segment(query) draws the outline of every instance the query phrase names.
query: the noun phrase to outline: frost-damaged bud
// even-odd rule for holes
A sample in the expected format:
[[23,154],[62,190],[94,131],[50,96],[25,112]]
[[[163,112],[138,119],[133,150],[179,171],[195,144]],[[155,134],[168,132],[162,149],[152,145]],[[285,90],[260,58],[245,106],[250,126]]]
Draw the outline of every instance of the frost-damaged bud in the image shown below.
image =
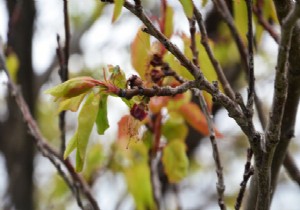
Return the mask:
[[125,86],[129,86],[132,90],[134,87],[142,88],[143,86],[143,82],[141,78],[136,75],[132,75],[127,81],[127,85]]
[[130,111],[130,114],[135,118],[141,121],[145,119],[147,115],[147,106],[143,103],[139,103],[141,104],[134,104]]
[[47,93],[55,97],[55,101],[61,98],[69,98],[77,96],[83,93],[88,91],[94,87],[97,86],[103,86],[103,83],[90,77],[77,77],[69,80],[52,88],[51,88],[44,92]]

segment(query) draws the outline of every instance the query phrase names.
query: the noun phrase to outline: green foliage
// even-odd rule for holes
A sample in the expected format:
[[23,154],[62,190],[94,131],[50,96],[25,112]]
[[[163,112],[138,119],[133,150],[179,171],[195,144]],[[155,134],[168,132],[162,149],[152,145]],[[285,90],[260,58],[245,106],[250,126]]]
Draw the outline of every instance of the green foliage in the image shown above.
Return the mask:
[[97,130],[98,134],[104,134],[105,131],[108,127],[109,129],[109,124],[107,116],[107,99],[108,95],[102,94],[101,94],[100,98],[98,111],[96,120]]
[[147,71],[147,65],[149,62],[150,42],[150,38],[149,34],[145,33],[140,29],[137,34],[132,44],[131,45],[131,61],[132,65],[134,68],[139,74],[142,79],[145,79],[145,74]]
[[121,13],[123,6],[125,0],[114,0],[114,10],[112,20],[112,22],[115,22],[117,20]]
[[162,161],[164,165],[164,168],[168,178],[169,182],[173,183],[177,183],[183,179],[187,175],[188,171],[189,161],[187,157],[185,152],[186,148],[185,143],[180,140],[174,140],[167,144],[163,151]]
[[167,138],[168,142],[172,141],[173,140],[178,140],[185,141],[185,139],[188,133],[188,129],[185,123],[184,122],[183,118],[179,117],[181,116],[175,117],[174,118],[172,114],[169,119],[163,124],[162,129],[162,134]]
[[234,19],[236,26],[241,38],[242,38],[244,42],[245,44],[247,39],[246,35],[248,31],[248,25],[247,12],[246,1],[233,1],[234,15]]
[[6,64],[7,68],[9,71],[9,73],[11,77],[14,82],[17,82],[17,73],[20,65],[18,57],[16,53],[12,52],[13,53],[10,53],[8,57],[6,59]]
[[173,21],[174,11],[172,7],[168,5],[167,5],[165,13],[165,28],[164,33],[167,38],[170,38],[173,34]]
[[191,0],[179,0],[183,7],[185,13],[188,18],[192,18],[193,14],[193,9],[194,9],[193,5],[193,1]]
[[91,131],[92,131],[93,126],[96,119],[97,114],[99,107],[100,95],[98,94],[91,93],[82,107],[78,117],[78,127],[74,135],[67,146],[64,156],[66,158],[75,148],[77,149],[76,156],[76,171],[82,171],[85,157],[86,153],[86,149]]

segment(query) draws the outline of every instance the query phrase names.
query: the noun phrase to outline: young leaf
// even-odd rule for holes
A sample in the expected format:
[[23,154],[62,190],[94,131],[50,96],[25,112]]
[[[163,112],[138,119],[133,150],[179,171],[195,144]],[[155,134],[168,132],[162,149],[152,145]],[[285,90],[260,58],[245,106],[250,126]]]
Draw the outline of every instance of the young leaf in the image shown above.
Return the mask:
[[112,22],[115,22],[117,20],[121,13],[123,5],[125,0],[114,0],[114,6],[115,4],[114,9],[112,20]]
[[129,164],[124,165],[124,169],[123,170],[127,184],[128,190],[132,195],[134,199],[136,206],[136,210],[142,210],[149,209],[154,210],[156,209],[154,203],[152,189],[151,184],[150,169],[148,163],[149,156],[148,155],[148,149],[144,143],[140,142],[136,143],[133,143],[126,152],[123,158],[128,160]]
[[234,20],[238,31],[244,43],[246,43],[247,39],[246,35],[248,30],[248,26],[247,11],[246,1],[233,1],[234,15]]
[[185,152],[186,148],[185,144],[180,140],[174,140],[167,144],[167,145],[163,150],[162,162],[164,166],[165,172],[168,178],[169,182],[173,183],[177,183],[183,179],[187,175],[188,171],[189,161],[187,157]]
[[133,138],[137,138],[140,126],[141,126],[141,122],[130,115],[126,115],[122,117],[118,123],[118,140],[121,141],[125,140],[129,140]]
[[71,139],[69,143],[65,152],[64,157],[65,158],[76,148],[77,148],[76,159],[76,171],[81,171],[83,167],[86,150],[90,134],[92,130],[94,122],[95,122],[99,106],[99,102],[100,98],[99,94],[95,95],[94,93],[91,93],[86,100],[80,111],[79,115],[78,116],[78,126],[76,131],[74,135]]
[[7,58],[6,57],[6,62],[7,68],[11,77],[14,82],[18,81],[17,80],[17,73],[20,65],[18,57],[16,53],[12,52],[12,54],[11,52]]
[[150,111],[154,114],[156,114],[160,112],[163,107],[167,106],[169,99],[170,101],[169,97],[161,96],[154,96],[156,97],[152,97],[150,98],[149,107]]
[[108,95],[106,95],[102,94],[100,99],[99,106],[99,107],[96,120],[97,130],[98,134],[103,135],[105,131],[108,127],[109,129],[109,124],[107,116],[107,99]]
[[75,133],[68,143],[64,152],[64,159],[65,159],[76,149],[77,145],[77,140],[78,136],[77,132],[79,131],[76,131]]
[[150,52],[150,38],[149,34],[145,33],[140,29],[137,34],[132,44],[131,45],[131,61],[132,65],[137,72],[138,72],[140,76],[144,81],[145,77],[145,73],[147,72],[147,65],[149,62],[149,57],[148,53]]
[[173,21],[174,11],[172,7],[168,5],[167,5],[165,13],[166,13],[165,16],[164,33],[167,38],[170,38],[172,36],[173,32]]
[[55,101],[56,100],[63,98],[69,98],[77,96],[83,93],[87,92],[97,85],[102,85],[102,83],[101,82],[90,77],[76,77],[56,86],[45,91],[45,93],[49,94],[55,97]]
[[69,98],[66,99],[60,102],[59,105],[58,112],[60,112],[64,110],[69,110],[73,112],[76,112],[78,109],[85,96],[88,93],[85,93],[81,94],[75,97]]
[[192,18],[193,14],[193,9],[194,9],[192,0],[179,0],[183,7],[185,13],[188,18]]
[[181,116],[177,117],[170,117],[162,126],[162,132],[163,136],[165,136],[168,141],[169,142],[176,139],[179,140],[177,139],[184,141],[188,133],[188,129]]
[[81,171],[82,169],[86,151],[86,149],[91,131],[92,131],[93,125],[96,119],[97,114],[99,107],[100,94],[95,95],[92,92],[87,99],[80,112],[78,118],[78,127],[77,132],[78,130],[77,147],[77,160],[76,165],[77,171]]
[[126,83],[127,81],[124,73],[120,68],[118,65],[116,66],[111,66],[109,69],[109,70],[111,73],[110,79],[112,82],[112,83],[118,87],[123,89],[126,88]]
[[[180,114],[183,116],[187,123],[188,123],[196,130],[202,134],[206,136],[210,135],[209,134],[209,130],[208,125],[206,121],[206,119],[204,115],[200,109],[195,103],[189,102],[189,103],[182,105],[179,110]],[[222,137],[222,135],[215,129],[214,128],[216,136],[217,137]]]

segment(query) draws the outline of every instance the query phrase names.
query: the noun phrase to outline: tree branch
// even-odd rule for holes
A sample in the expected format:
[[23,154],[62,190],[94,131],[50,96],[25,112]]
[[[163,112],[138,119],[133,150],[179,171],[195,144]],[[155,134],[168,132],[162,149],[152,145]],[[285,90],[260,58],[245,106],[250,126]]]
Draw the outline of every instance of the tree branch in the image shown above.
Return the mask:
[[193,89],[195,93],[199,100],[199,102],[201,109],[205,116],[208,126],[210,135],[210,139],[212,147],[213,157],[215,162],[218,181],[216,185],[218,196],[218,203],[221,210],[226,210],[226,206],[224,200],[224,193],[225,189],[223,173],[223,168],[222,166],[217,143],[214,129],[213,122],[206,103],[204,98],[201,92],[197,89]]
[[270,169],[275,149],[280,139],[280,134],[284,110],[286,100],[287,96],[287,72],[289,55],[290,51],[290,47],[293,29],[297,21],[300,16],[300,4],[297,2],[292,10],[289,14],[283,21],[281,28],[282,35],[281,36],[281,41],[279,47],[279,51],[277,59],[277,65],[275,78],[273,103],[272,104],[272,110],[269,117],[269,123],[267,127],[265,132],[266,142],[266,152],[264,155],[262,160],[256,161],[256,165],[258,170],[258,196],[256,206],[258,210],[268,209],[270,205],[270,201],[271,189],[270,185],[271,181],[271,171]]

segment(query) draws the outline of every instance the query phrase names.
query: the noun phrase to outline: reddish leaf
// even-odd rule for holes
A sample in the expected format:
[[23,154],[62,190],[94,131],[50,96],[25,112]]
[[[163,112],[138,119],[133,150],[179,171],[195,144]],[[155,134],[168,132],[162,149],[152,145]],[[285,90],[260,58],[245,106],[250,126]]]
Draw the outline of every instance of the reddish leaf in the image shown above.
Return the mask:
[[[183,116],[187,123],[188,123],[195,129],[202,134],[206,136],[210,135],[208,125],[206,121],[206,119],[204,115],[200,109],[195,103],[189,102],[189,103],[182,105],[179,109],[180,114]],[[214,127],[216,137],[220,138],[222,136]]]
[[55,100],[69,98],[77,96],[83,93],[87,92],[94,87],[98,85],[104,86],[105,85],[101,82],[90,77],[75,77],[77,78],[73,78],[46,91],[44,92],[50,94],[55,97]]
[[119,141],[132,139],[133,138],[137,138],[139,130],[139,128],[141,125],[140,121],[134,118],[130,115],[126,115],[122,117],[118,123],[118,139]]
[[163,107],[167,106],[169,99],[169,97],[164,97],[160,96],[160,97],[155,96],[150,99],[149,106],[150,111],[154,114],[159,113]]

